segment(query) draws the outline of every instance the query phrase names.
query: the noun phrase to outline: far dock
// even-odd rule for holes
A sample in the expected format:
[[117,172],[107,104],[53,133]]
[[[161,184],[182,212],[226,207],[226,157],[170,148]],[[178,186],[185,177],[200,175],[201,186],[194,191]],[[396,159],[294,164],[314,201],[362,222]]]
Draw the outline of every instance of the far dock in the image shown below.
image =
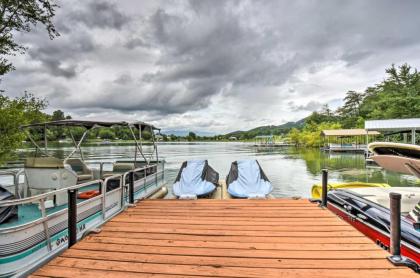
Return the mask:
[[382,277],[418,277],[412,270],[405,267],[396,267],[386,259],[389,254],[327,209],[323,209],[305,199],[296,200],[288,199],[246,200],[239,199],[217,200],[199,199],[201,200],[145,200],[115,217],[104,225],[101,232],[89,235],[35,272],[32,277],[204,277]]

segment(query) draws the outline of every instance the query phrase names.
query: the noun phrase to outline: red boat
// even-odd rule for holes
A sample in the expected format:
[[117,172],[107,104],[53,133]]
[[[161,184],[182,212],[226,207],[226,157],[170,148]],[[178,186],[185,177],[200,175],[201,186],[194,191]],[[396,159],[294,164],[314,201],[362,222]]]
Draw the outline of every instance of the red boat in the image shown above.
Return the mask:
[[401,221],[401,255],[402,255],[420,264],[420,230],[418,226],[418,222],[409,214],[414,211],[420,200],[420,188],[416,187],[396,187],[394,188],[366,188],[344,189],[335,190],[328,192],[328,208],[344,220],[349,223],[384,249],[389,251],[390,241],[390,221],[389,198],[389,193],[393,192],[402,194],[401,207],[402,216]]

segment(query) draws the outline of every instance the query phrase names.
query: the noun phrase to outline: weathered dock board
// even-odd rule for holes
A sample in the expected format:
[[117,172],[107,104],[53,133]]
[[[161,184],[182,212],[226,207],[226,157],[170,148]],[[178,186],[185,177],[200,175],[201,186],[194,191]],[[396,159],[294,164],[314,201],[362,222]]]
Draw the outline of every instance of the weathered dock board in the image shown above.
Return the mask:
[[390,255],[378,247],[367,238],[330,212],[304,200],[277,199],[265,200],[151,200],[143,201],[114,218],[102,227],[102,232],[89,236],[35,272],[32,277],[203,277],[350,277],[418,277],[413,271],[404,267],[395,267],[385,258]]

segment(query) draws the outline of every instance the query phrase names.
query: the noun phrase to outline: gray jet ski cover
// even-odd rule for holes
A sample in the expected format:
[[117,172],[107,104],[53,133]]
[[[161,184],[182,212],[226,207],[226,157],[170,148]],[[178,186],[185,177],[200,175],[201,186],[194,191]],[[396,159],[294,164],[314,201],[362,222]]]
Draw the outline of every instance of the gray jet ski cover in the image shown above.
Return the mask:
[[265,174],[262,169],[257,160],[239,160],[232,163],[230,171],[227,177],[227,181],[228,191],[232,196],[240,198],[264,198],[271,192],[273,188],[270,182]]
[[179,197],[187,196],[196,197],[205,195],[209,194],[214,191],[218,182],[219,178],[219,174],[211,167],[209,165],[207,160],[192,160],[183,162],[177,177],[173,186],[173,194]]

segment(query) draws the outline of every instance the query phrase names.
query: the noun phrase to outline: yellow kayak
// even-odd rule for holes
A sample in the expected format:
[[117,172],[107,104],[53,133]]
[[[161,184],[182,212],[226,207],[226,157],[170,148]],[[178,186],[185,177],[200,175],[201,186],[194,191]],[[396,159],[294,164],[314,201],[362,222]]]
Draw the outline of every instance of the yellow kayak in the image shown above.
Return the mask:
[[[354,182],[351,182],[347,183],[332,183],[328,184],[328,191],[334,189],[356,188],[376,187],[380,187],[384,188],[391,187],[391,186],[385,183],[374,183]],[[312,198],[316,199],[320,199],[322,194],[322,185],[320,184],[315,184],[317,185],[313,185],[311,192],[312,194]]]

